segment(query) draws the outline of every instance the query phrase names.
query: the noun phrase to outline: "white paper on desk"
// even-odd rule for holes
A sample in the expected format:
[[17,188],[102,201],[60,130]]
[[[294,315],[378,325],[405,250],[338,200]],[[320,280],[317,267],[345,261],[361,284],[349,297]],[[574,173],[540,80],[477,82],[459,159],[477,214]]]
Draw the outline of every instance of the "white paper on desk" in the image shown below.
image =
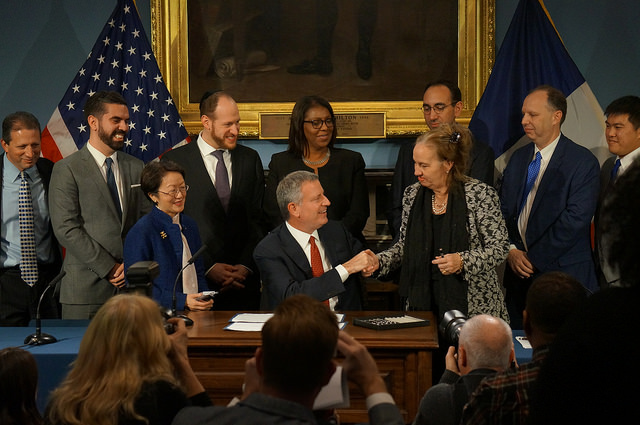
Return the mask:
[[[229,321],[232,322],[241,322],[264,323],[273,316],[273,313],[238,313],[232,317]],[[340,323],[344,322],[345,315],[340,313],[336,313],[337,321]]]
[[[252,332],[261,331],[263,326],[264,326],[264,322],[232,322],[224,328],[225,330],[236,331]],[[343,322],[338,324],[340,330],[344,329],[347,324]]]
[[261,331],[264,323],[250,322],[233,322],[228,325],[224,328],[225,330],[250,332],[251,331]]
[[273,313],[238,313],[232,317],[229,321],[234,323],[239,322],[261,323],[265,322],[273,316]]
[[318,410],[334,408],[346,408],[350,406],[350,401],[348,385],[346,376],[342,372],[342,367],[338,365],[329,383],[323,387],[314,402],[313,410]]
[[523,348],[528,349],[532,349],[532,347],[530,343],[526,337],[522,336],[516,336],[516,340],[521,344]]

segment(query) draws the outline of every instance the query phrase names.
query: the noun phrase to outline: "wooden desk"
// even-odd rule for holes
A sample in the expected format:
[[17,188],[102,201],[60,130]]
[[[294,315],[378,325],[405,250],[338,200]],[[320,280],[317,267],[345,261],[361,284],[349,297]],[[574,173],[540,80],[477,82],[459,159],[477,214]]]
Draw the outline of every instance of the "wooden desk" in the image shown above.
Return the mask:
[[[414,316],[431,320],[430,326],[394,330],[378,331],[356,326],[351,323],[353,317],[380,315],[384,314],[397,315],[399,312],[368,312],[346,312],[347,325],[344,329],[366,346],[376,360],[380,372],[403,415],[405,422],[412,422],[418,410],[420,400],[432,383],[432,351],[438,347],[437,331],[432,312],[410,312]],[[244,362],[253,356],[256,348],[261,345],[260,332],[243,332],[225,331],[224,328],[235,312],[216,311],[218,312],[188,312],[195,324],[189,331],[189,356],[193,369],[216,405],[223,405],[241,393],[241,387],[244,380]],[[343,423],[369,422],[364,399],[357,389],[351,388],[351,408],[338,412]]]

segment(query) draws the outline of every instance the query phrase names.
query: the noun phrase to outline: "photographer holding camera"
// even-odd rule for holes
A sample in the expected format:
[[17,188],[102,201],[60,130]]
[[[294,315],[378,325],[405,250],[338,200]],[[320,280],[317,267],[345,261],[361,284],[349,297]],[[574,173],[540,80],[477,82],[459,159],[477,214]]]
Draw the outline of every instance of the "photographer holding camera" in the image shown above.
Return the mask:
[[[451,332],[445,333],[444,338],[451,345],[446,356],[446,369],[439,382],[428,390],[421,401],[418,413],[414,421],[414,425],[438,424],[443,425],[460,423],[463,408],[472,393],[484,377],[494,374],[498,371],[507,369],[515,357],[510,326],[504,320],[488,315],[477,315],[463,322],[457,317],[453,317],[452,321],[460,326],[458,341],[454,340],[458,332]],[[456,351],[456,341],[458,346]]]

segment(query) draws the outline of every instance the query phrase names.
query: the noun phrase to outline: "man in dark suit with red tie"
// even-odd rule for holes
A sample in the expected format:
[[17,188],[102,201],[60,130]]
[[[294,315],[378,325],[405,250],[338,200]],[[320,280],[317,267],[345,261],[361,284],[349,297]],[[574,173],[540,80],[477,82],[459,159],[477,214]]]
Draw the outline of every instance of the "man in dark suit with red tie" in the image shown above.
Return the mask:
[[302,293],[324,302],[333,310],[344,311],[362,309],[362,287],[358,272],[369,275],[379,267],[377,257],[369,250],[363,250],[363,246],[340,222],[327,220],[327,210],[330,206],[330,202],[326,197],[317,175],[306,171],[296,171],[289,174],[278,184],[276,195],[279,207],[285,222],[277,227],[259,243],[254,252],[254,257],[261,274],[263,287],[261,307],[271,311],[286,298],[295,294]]
[[185,181],[191,188],[184,212],[196,220],[200,231],[202,242],[208,247],[203,256],[208,283],[211,288],[220,292],[216,297],[214,307],[218,310],[253,310],[259,307],[259,276],[252,259],[252,252],[262,235],[262,202],[264,191],[264,170],[258,154],[255,150],[238,144],[240,116],[236,102],[226,93],[219,91],[205,94],[200,103],[200,111],[203,128],[196,141],[166,153],[161,159],[174,161],[186,169]]

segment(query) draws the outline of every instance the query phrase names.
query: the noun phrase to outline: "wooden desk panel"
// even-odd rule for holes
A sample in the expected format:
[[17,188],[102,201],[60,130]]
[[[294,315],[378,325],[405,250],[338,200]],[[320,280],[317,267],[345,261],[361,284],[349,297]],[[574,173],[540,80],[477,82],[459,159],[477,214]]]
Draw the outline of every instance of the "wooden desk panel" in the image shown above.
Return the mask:
[[[397,316],[398,312],[369,312],[345,312],[347,324],[345,330],[366,346],[376,360],[379,370],[402,413],[406,422],[412,422],[417,412],[420,400],[432,383],[432,351],[438,347],[437,332],[432,312],[411,312],[410,315],[431,320],[431,326],[382,331],[355,326],[351,323],[353,317],[389,314]],[[213,311],[215,312],[188,312],[195,323],[189,331],[189,356],[193,369],[216,405],[224,405],[234,397],[240,395],[244,376],[244,362],[252,357],[257,347],[261,345],[261,334],[257,332],[245,332],[225,331],[224,328],[235,312]],[[351,407],[338,412],[343,423],[369,422],[364,399],[357,389],[351,388]]]

